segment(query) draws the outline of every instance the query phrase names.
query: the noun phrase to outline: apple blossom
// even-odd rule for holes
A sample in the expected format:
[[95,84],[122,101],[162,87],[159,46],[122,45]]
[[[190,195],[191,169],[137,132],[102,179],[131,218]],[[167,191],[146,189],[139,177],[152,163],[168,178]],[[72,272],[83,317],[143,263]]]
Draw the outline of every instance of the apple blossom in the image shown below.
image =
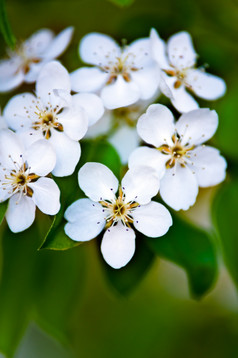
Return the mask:
[[170,37],[167,46],[157,33],[155,29],[151,29],[151,42],[153,58],[156,60],[162,70],[160,86],[161,91],[167,96],[170,97],[173,106],[181,113],[190,111],[199,108],[198,104],[189,92],[196,95],[201,98],[208,100],[214,100],[224,95],[226,88],[224,80],[219,77],[206,73],[203,68],[195,68],[197,55],[194,49],[190,34],[184,31],[178,33]]
[[50,144],[43,140],[33,143],[27,150],[16,134],[7,129],[0,130],[0,203],[9,199],[8,208],[6,214],[6,218],[9,228],[14,232],[20,232],[31,226],[35,218],[35,213],[36,205],[44,214],[54,215],[59,211],[60,207],[59,197],[61,192],[55,182],[50,178],[45,177],[53,170],[56,162],[56,156]]
[[158,66],[151,56],[150,45],[150,40],[146,38],[137,40],[127,46],[121,47],[110,37],[106,35],[98,33],[88,33],[81,41],[79,47],[79,54],[83,61],[95,67],[83,67],[74,71],[71,75],[72,90],[76,91],[99,92],[106,108],[111,109],[127,106],[136,102],[140,99],[146,100],[152,97],[158,89],[160,72]]
[[160,180],[160,193],[163,201],[176,210],[187,210],[190,206],[194,204],[198,193],[198,187],[206,187],[216,185],[224,180],[226,173],[226,160],[220,155],[218,150],[209,146],[202,145],[214,135],[218,125],[218,118],[217,114],[214,110],[204,109],[199,109],[191,111],[182,115],[175,124],[173,115],[167,107],[160,104],[153,104],[148,108],[146,113],[139,118],[137,126],[138,133],[145,142],[156,148],[144,147],[137,148],[131,155],[128,162],[129,168],[147,165],[157,170]]
[[31,83],[35,82],[40,71],[44,64],[56,58],[62,54],[71,40],[73,32],[73,27],[69,27],[60,32],[56,37],[50,29],[44,29],[40,30],[35,33],[27,40],[17,45],[14,51],[9,49],[8,51],[9,59],[4,59],[0,61],[0,92],[6,92],[14,89],[24,82]]
[[88,123],[92,124],[102,116],[104,109],[101,99],[94,94],[90,94],[82,93],[71,96],[70,94],[71,88],[69,75],[66,69],[57,61],[52,61],[45,65],[40,73],[36,83],[36,95],[29,93],[20,94],[13,97],[6,106],[4,112],[4,116],[10,128],[16,131],[24,140],[28,145],[40,139],[48,141],[52,146],[56,154],[56,165],[52,173],[56,176],[64,176],[72,174],[79,160],[81,152],[79,141],[85,134],[88,128]]
[[69,206],[65,213],[65,217],[68,222],[65,226],[65,232],[72,239],[76,241],[88,241],[94,238],[106,227],[106,230],[103,236],[101,247],[102,254],[106,262],[112,267],[117,269],[126,265],[131,259],[135,251],[135,233],[131,226],[133,224],[136,229],[145,235],[151,237],[158,237],[164,235],[172,224],[172,219],[168,210],[163,205],[150,200],[157,192],[159,188],[159,183],[158,178],[154,170],[146,167],[142,167],[130,170],[126,173],[119,188],[119,193],[116,195],[118,188],[118,180],[111,171],[103,164],[90,162],[85,164],[79,171],[78,178],[80,187],[89,198],[80,199]]

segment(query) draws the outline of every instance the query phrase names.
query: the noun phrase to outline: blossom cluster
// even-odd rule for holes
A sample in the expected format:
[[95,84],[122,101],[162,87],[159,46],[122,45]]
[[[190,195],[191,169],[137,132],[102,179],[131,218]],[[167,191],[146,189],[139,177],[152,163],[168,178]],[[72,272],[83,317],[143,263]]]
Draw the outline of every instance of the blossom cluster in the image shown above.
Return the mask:
[[[9,227],[15,233],[26,230],[34,222],[36,207],[47,215],[56,215],[60,209],[60,190],[53,177],[65,177],[73,174],[81,156],[80,140],[104,135],[117,150],[123,164],[128,164],[128,169],[121,181],[121,186],[110,169],[101,163],[89,162],[80,167],[78,174],[79,186],[88,198],[78,199],[67,208],[64,215],[66,220],[65,233],[74,241],[88,241],[96,237],[104,230],[101,246],[101,252],[106,262],[114,268],[121,268],[130,261],[135,251],[135,229],[148,237],[156,238],[166,234],[172,224],[172,218],[168,209],[158,201],[158,193],[167,205],[175,210],[186,210],[195,203],[199,187],[212,186],[224,181],[226,173],[226,161],[215,148],[203,144],[214,135],[218,126],[218,117],[216,111],[200,107],[193,95],[208,100],[214,100],[224,95],[226,88],[225,82],[219,77],[206,73],[204,68],[196,68],[197,56],[189,33],[183,31],[171,36],[167,43],[152,29],[149,37],[137,40],[128,45],[121,46],[110,37],[99,33],[91,33],[84,36],[79,45],[79,54],[82,61],[91,66],[81,67],[69,74],[66,68],[56,59],[68,46],[73,34],[73,28],[69,27],[56,36],[48,29],[40,30],[8,53],[9,58],[0,61],[0,92],[8,92],[17,88],[24,82],[35,83],[35,91],[15,94],[7,103],[0,118],[0,202],[10,199],[5,217]],[[168,97],[174,107],[181,115],[177,121],[166,106],[158,103],[161,93]],[[156,201],[150,200],[157,195]]]

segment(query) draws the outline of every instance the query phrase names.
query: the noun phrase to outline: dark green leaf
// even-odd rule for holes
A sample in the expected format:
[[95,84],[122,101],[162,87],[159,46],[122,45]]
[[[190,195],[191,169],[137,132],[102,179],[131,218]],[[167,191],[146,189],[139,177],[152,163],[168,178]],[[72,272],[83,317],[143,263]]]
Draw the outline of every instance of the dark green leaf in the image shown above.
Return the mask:
[[10,25],[8,21],[7,15],[6,13],[5,2],[4,0],[0,0],[0,29],[7,45],[12,48],[15,46],[16,41],[15,37],[12,32]]
[[214,208],[213,215],[215,223],[218,233],[220,237],[225,262],[237,287],[238,285],[238,232],[237,227],[235,223],[238,217],[238,181],[234,181],[233,183],[230,183],[223,187],[218,194],[214,203]]
[[0,204],[0,226],[3,220],[7,209],[8,203],[8,201],[6,201]]
[[76,168],[74,174],[68,177],[60,178],[54,178],[61,191],[61,211],[56,215],[55,219],[40,248],[43,249],[66,250],[79,245],[80,243],[72,240],[64,233],[64,226],[66,222],[64,219],[64,213],[67,207],[73,202],[80,198],[85,196],[80,189],[78,183],[78,171],[81,166],[87,162],[99,162],[104,164],[110,168],[118,178],[120,175],[120,168],[121,168],[119,156],[113,147],[107,142],[97,140],[99,141],[87,141],[82,144],[82,155],[79,163]]
[[153,261],[155,255],[153,253],[144,242],[144,238],[140,238],[137,234],[136,245],[136,251],[131,261],[124,267],[120,269],[114,269],[107,264],[102,258],[102,263],[104,268],[105,274],[110,284],[116,291],[122,295],[126,295],[130,293],[141,282],[151,265]]
[[215,280],[217,272],[217,264],[215,250],[210,237],[207,233],[187,223],[176,217],[173,217],[173,225],[165,236],[157,239],[149,239],[146,241],[158,256],[170,260],[185,269],[188,276],[191,293],[195,298],[199,298],[210,290]]

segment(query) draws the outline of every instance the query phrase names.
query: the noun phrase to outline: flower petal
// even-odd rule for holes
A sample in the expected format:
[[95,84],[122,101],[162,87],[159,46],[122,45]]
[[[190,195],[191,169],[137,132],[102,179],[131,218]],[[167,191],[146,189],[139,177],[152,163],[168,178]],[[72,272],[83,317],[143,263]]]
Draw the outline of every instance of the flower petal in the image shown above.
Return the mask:
[[110,130],[112,126],[112,116],[111,111],[107,110],[104,114],[102,118],[93,125],[89,127],[87,132],[85,136],[87,138],[93,138],[97,137],[101,135],[107,135]]
[[189,86],[194,93],[198,96],[204,99],[209,100],[215,100],[219,98],[225,94],[226,90],[226,86],[225,81],[221,78],[217,76],[207,73],[204,71],[197,69],[190,69],[187,73],[186,81]]
[[67,27],[67,28],[60,32],[51,42],[46,50],[43,55],[44,59],[50,60],[58,57],[65,51],[70,42],[71,41],[74,29],[73,27]]
[[33,117],[31,112],[31,118],[28,118],[29,112],[31,107],[35,107],[36,97],[30,93],[24,93],[15,96],[10,99],[5,107],[3,114],[9,127],[16,131],[20,130],[24,130],[31,127],[32,125],[32,121],[38,117],[33,113]]
[[41,71],[38,77],[36,84],[36,91],[38,98],[39,96],[46,107],[49,101],[52,105],[55,101],[57,105],[59,101],[53,92],[54,89],[62,89],[70,93],[71,89],[70,77],[65,67],[61,65],[58,61],[51,61],[44,66]]
[[198,145],[205,142],[211,138],[214,134],[218,126],[218,116],[216,111],[205,108],[201,108],[203,109],[199,109],[185,113],[180,117],[176,124],[176,128],[178,133],[182,139],[182,145],[189,143],[193,145]]
[[134,254],[135,250],[135,234],[134,230],[125,226],[119,221],[118,224],[112,227],[106,231],[103,237],[101,245],[101,251],[104,258],[107,263],[112,267],[118,269],[126,265],[130,261]]
[[71,86],[72,90],[76,92],[96,92],[102,88],[105,85],[109,78],[109,74],[97,68],[82,67],[74,71],[70,74]]
[[132,42],[130,45],[125,48],[122,55],[122,59],[128,58],[128,63],[130,63],[131,59],[132,59],[134,67],[138,68],[150,66],[153,62],[151,50],[151,46],[150,39],[148,38],[142,38]]
[[102,89],[101,93],[101,97],[106,108],[111,109],[113,109],[130,105],[136,102],[140,97],[140,90],[138,86],[135,82],[131,81],[132,82],[126,82],[121,75],[118,75],[117,78],[114,83],[107,85]]
[[54,151],[51,145],[47,141],[42,139],[42,140],[37,141],[30,146],[28,148],[26,152],[26,157],[28,165],[30,169],[30,172],[40,176],[45,176],[51,172],[54,168],[56,163],[56,156]]
[[165,106],[160,104],[151,104],[148,108],[145,114],[140,117],[137,124],[137,129],[138,133],[143,140],[148,143],[158,147],[164,144],[172,145],[172,137],[174,133],[175,128],[174,124],[174,120],[172,112]]
[[143,68],[143,69],[133,72],[130,73],[132,81],[136,83],[140,90],[140,99],[145,100],[152,98],[153,96],[156,92],[159,86],[160,72],[158,67],[156,63],[152,63],[151,65]]
[[77,141],[81,139],[86,134],[88,127],[88,117],[86,113],[83,108],[73,106],[73,107],[69,108],[65,108],[62,113],[58,116],[58,122],[63,125],[63,128],[66,135],[71,139]]
[[101,118],[104,112],[104,107],[101,98],[94,94],[88,93],[80,93],[72,96],[74,106],[80,107],[84,109],[86,113],[88,118],[88,122],[89,126],[93,125],[95,123]]
[[142,205],[150,203],[151,198],[157,194],[159,189],[159,178],[155,170],[149,167],[145,166],[141,166],[129,169],[125,175],[122,180],[122,189],[125,194],[125,202],[135,201]]
[[182,84],[179,88],[175,88],[176,77],[170,77],[164,74],[162,74],[162,81],[163,87],[160,87],[162,92],[168,97],[169,97],[174,107],[176,108],[178,112],[183,113],[193,110],[197,109],[199,106],[195,99],[192,96],[186,89],[184,85]]
[[153,168],[157,173],[160,179],[164,174],[165,172],[165,165],[168,158],[167,156],[162,154],[162,153],[155,149],[143,146],[134,150],[131,154],[128,161],[128,165],[130,169],[134,167],[143,166],[147,166]]
[[71,139],[65,134],[63,132],[59,132],[55,130],[51,130],[51,136],[49,141],[53,148],[56,154],[56,164],[52,172],[53,175],[60,177],[71,175],[74,171],[77,164],[80,158],[81,152],[80,144],[78,142]]
[[108,141],[114,146],[118,153],[120,157],[122,163],[125,164],[128,162],[128,158],[132,151],[139,146],[140,139],[137,133],[136,128],[127,126],[128,125],[121,125],[113,135],[108,138]]
[[151,45],[152,51],[152,56],[157,62],[162,69],[169,69],[170,67],[166,53],[166,45],[164,41],[160,38],[157,32],[153,27],[150,32]]
[[209,146],[204,147],[200,146],[191,151],[192,155],[191,160],[193,160],[194,164],[191,169],[195,171],[199,186],[204,187],[212,186],[218,184],[224,180],[226,175],[226,170],[227,164],[225,158],[221,156],[219,150],[216,149]]
[[0,160],[2,167],[6,166],[5,167],[10,169],[13,168],[15,169],[15,162],[21,165],[23,164],[24,158],[24,148],[20,140],[16,134],[11,131],[7,129],[4,129],[0,131],[0,152],[1,160]]
[[186,210],[195,203],[198,192],[198,183],[195,175],[190,169],[186,167],[182,167],[178,164],[173,169],[167,169],[165,174],[161,180],[160,187],[160,193],[163,200],[167,204],[175,210]]
[[134,219],[133,224],[137,230],[141,232],[145,235],[149,237],[159,237],[165,235],[172,223],[172,218],[168,210],[161,204],[153,201],[148,204],[140,206],[141,207],[136,208],[132,215]]
[[72,204],[68,207],[65,213],[65,218],[68,222],[65,226],[65,233],[72,239],[76,241],[87,241],[92,239],[96,237],[103,229],[106,223],[105,219],[105,215],[102,206],[98,203],[94,202],[89,199],[79,199]]
[[88,162],[82,166],[82,167],[79,171],[78,176],[79,186],[90,199],[94,201],[99,201],[105,199],[109,200],[113,200],[116,192],[118,188],[118,180],[109,168],[104,165],[100,163]]
[[11,91],[20,86],[24,81],[24,74],[22,70],[19,70],[19,71],[12,75],[13,76],[8,76],[0,77],[0,92],[7,92]]
[[59,202],[60,195],[60,191],[57,185],[54,181],[53,179],[49,178],[41,177],[35,182],[29,183],[28,185],[33,191],[32,199],[38,208],[44,213],[50,215],[56,215],[60,208],[60,200]]
[[112,61],[114,62],[118,56],[119,58],[121,53],[120,48],[116,42],[110,37],[106,35],[98,33],[89,33],[83,37],[80,43],[79,48],[79,53],[82,60],[87,63],[95,65],[100,66],[100,67],[107,64]]
[[182,69],[191,67],[196,63],[196,59],[197,55],[193,47],[192,39],[189,33],[183,31],[176,34],[170,37],[168,41],[168,45],[167,49],[170,63],[176,68],[178,69]]
[[47,29],[40,29],[24,42],[23,45],[26,54],[29,58],[36,57],[34,58],[38,59],[39,55],[42,59],[42,55],[45,51],[51,44],[54,36],[54,34],[51,30]]
[[35,205],[32,199],[26,196],[18,194],[15,194],[10,198],[7,211],[6,214],[6,219],[9,227],[12,232],[17,233],[25,230],[31,226],[34,221],[35,217]]

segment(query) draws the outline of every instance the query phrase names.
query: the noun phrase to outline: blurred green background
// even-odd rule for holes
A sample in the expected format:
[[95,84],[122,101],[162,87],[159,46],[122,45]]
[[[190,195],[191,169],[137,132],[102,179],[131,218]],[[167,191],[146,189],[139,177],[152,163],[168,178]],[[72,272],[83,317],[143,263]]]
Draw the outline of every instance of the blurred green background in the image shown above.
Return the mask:
[[[6,6],[13,31],[18,39],[25,39],[37,30],[47,26],[57,32],[70,25],[76,27],[73,40],[68,50],[60,59],[70,72],[80,66],[77,50],[79,39],[88,32],[96,31],[109,34],[119,41],[126,38],[129,42],[140,37],[148,36],[151,27],[155,27],[165,40],[172,34],[181,30],[189,31],[193,38],[200,65],[209,64],[208,72],[214,73],[225,79],[228,89],[225,97],[216,102],[200,102],[201,106],[216,109],[220,119],[219,128],[213,142],[228,159],[229,171],[226,183],[221,190],[210,218],[206,197],[210,195],[209,189],[201,192],[199,202],[188,216],[204,227],[212,227],[213,231],[219,230],[223,241],[228,240],[223,246],[225,261],[233,277],[232,281],[219,254],[219,268],[216,285],[208,295],[199,301],[190,298],[186,275],[182,269],[162,259],[156,258],[140,284],[128,295],[119,295],[106,278],[97,244],[90,242],[64,252],[37,250],[48,219],[39,215],[34,227],[21,234],[15,235],[8,231],[4,222],[1,226],[2,241],[0,259],[1,269],[0,300],[0,350],[6,357],[23,358],[130,358],[184,358],[188,357],[233,358],[238,356],[238,314],[237,293],[233,282],[237,283],[238,263],[238,238],[236,220],[238,213],[238,190],[237,177],[238,147],[237,143],[238,125],[237,115],[238,111],[238,2],[234,0],[179,0],[142,0],[107,0],[69,0],[65,1],[39,0],[30,1],[8,0]],[[2,109],[11,95],[0,95],[0,104]],[[13,94],[33,88],[25,85]],[[210,220],[214,215],[217,226],[213,227]],[[4,56],[4,45],[2,37],[0,51]]]

